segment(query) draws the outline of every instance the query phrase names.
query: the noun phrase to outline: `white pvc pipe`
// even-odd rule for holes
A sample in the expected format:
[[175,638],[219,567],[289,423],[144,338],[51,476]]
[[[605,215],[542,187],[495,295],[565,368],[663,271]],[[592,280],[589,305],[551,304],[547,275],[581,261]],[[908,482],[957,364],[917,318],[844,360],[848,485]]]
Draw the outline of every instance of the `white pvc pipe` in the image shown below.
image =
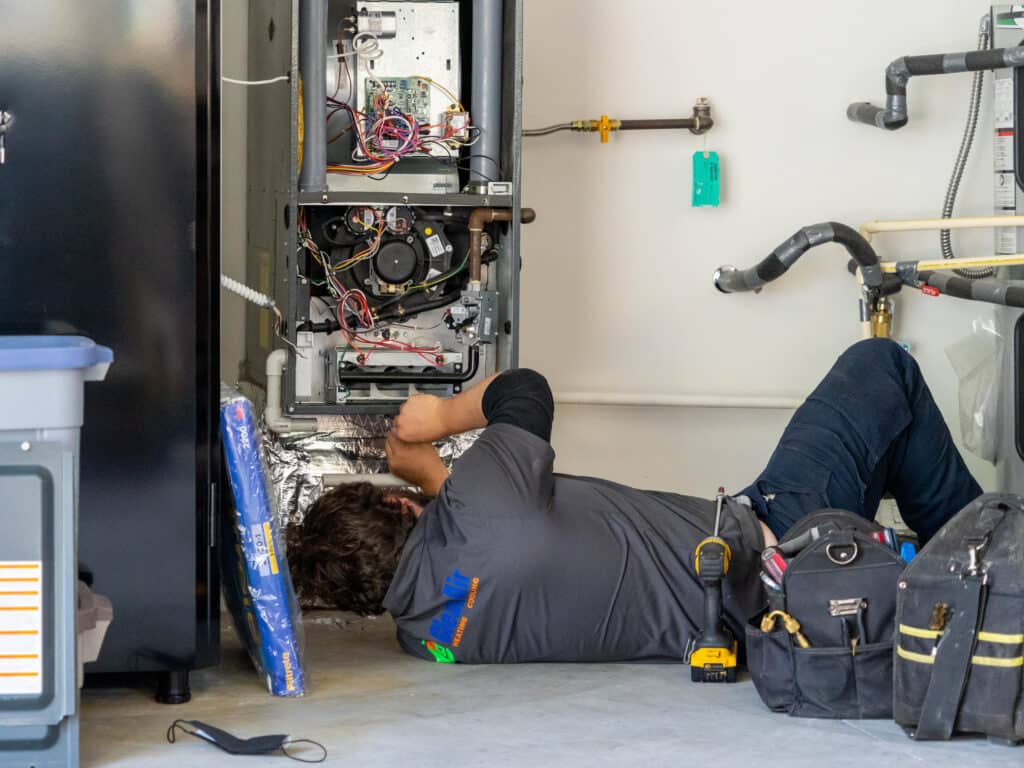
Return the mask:
[[554,395],[556,404],[604,406],[698,408],[786,410],[795,410],[805,401],[801,398],[756,396],[700,395],[684,395],[668,394],[576,392],[561,392]]
[[282,381],[287,362],[287,351],[279,348],[268,355],[266,364],[267,394],[264,416],[267,427],[273,432],[279,434],[294,432],[314,432],[317,428],[317,420],[313,418],[293,418],[284,416],[282,412],[283,394]]

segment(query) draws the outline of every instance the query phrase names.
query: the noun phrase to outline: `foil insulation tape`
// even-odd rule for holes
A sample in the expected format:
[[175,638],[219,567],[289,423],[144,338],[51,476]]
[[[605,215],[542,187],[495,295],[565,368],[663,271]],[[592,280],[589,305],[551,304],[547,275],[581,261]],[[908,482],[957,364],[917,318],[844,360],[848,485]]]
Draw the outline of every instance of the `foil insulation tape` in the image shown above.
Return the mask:
[[[388,468],[384,450],[385,437],[391,426],[392,418],[379,416],[354,416],[331,419],[329,431],[275,435],[265,428],[262,436],[268,483],[275,498],[276,523],[282,531],[292,524],[301,522],[309,508],[325,492],[324,477],[331,475],[388,473]],[[472,445],[478,435],[478,431],[449,438],[436,444],[441,458],[448,467]]]

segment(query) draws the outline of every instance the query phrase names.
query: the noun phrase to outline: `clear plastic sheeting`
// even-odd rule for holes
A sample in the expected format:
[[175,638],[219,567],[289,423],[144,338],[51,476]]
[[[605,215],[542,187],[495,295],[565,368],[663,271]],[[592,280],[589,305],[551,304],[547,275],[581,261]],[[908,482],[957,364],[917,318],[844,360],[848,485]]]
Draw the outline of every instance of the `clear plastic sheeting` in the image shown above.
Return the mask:
[[[385,416],[338,417],[331,431],[275,436],[265,429],[263,433],[264,452],[267,458],[268,479],[275,499],[275,522],[281,531],[289,525],[301,522],[309,508],[325,491],[324,476],[387,473],[388,469],[384,449],[385,438],[393,420]],[[472,445],[479,433],[471,432],[436,443],[441,457],[448,467]]]
[[236,392],[222,389],[220,421],[226,470],[230,484],[229,510],[222,518],[223,544],[220,548],[224,598],[240,635],[258,672],[265,677],[269,692],[278,696],[299,696],[304,694],[304,679],[301,660],[301,618],[279,532],[276,495],[269,490],[262,457],[260,434],[251,402]]
[[983,459],[994,463],[996,458],[999,425],[997,419],[1000,383],[999,378],[1005,346],[1004,338],[995,330],[994,320],[990,317],[975,319],[971,334],[946,348],[946,354],[958,378],[958,393],[959,415],[962,442],[966,448]]

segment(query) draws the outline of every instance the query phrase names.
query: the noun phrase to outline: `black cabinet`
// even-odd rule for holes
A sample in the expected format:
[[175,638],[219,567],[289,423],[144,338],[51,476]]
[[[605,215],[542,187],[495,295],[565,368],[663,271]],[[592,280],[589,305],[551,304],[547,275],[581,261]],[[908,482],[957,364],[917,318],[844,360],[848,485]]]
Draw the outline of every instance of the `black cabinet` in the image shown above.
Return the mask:
[[79,548],[80,567],[114,604],[114,620],[93,672],[176,672],[164,680],[182,684],[182,672],[217,662],[219,642],[219,595],[213,517],[217,504],[220,459],[217,429],[219,302],[219,176],[217,52],[218,3],[153,0],[0,0],[0,110],[8,113],[4,164],[0,165],[0,333],[81,333],[113,348],[116,359],[106,383],[88,388],[81,458]]

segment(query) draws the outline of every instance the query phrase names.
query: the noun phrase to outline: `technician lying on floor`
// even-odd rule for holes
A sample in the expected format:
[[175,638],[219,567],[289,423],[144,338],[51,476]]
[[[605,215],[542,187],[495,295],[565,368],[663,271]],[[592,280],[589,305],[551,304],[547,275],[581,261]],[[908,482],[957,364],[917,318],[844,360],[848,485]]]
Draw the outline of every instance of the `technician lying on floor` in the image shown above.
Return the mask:
[[[680,660],[690,636],[700,627],[703,595],[691,562],[696,544],[710,532],[714,514],[712,502],[668,493],[641,491],[607,481],[554,474],[551,434],[554,401],[545,379],[534,371],[506,371],[449,400],[417,395],[404,405],[386,445],[391,470],[435,498],[424,505],[365,485],[343,486],[324,495],[292,534],[288,559],[319,597],[350,611],[393,614],[402,648],[422,658],[473,663],[548,661]],[[725,511],[722,534],[734,552],[724,606],[733,631],[742,636],[743,622],[761,606],[758,552],[803,516],[823,507],[845,508],[872,519],[883,493],[892,493],[905,520],[924,541],[982,491],[964,464],[915,361],[893,342],[876,339],[858,343],[844,354],[791,421],[762,475]],[[430,441],[481,427],[487,429],[448,474]],[[665,456],[662,461],[685,462],[686,456]]]

